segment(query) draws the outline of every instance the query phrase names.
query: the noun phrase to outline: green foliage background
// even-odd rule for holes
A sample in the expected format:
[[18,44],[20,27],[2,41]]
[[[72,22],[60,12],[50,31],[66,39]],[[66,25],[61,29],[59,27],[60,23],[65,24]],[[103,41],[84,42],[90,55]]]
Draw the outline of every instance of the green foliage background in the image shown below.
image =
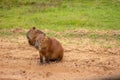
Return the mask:
[[77,29],[81,29],[100,30],[119,30],[120,28],[120,0],[0,0],[0,29],[5,29],[16,28],[21,27],[27,29],[33,27],[31,26],[35,26],[41,29],[47,29],[56,31],[60,31]]

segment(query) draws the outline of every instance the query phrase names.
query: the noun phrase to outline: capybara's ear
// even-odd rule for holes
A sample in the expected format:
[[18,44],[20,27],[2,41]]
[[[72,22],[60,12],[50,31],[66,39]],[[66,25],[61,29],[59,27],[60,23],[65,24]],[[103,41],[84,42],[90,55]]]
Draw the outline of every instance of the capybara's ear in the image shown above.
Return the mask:
[[34,29],[36,29],[36,27],[31,28]]

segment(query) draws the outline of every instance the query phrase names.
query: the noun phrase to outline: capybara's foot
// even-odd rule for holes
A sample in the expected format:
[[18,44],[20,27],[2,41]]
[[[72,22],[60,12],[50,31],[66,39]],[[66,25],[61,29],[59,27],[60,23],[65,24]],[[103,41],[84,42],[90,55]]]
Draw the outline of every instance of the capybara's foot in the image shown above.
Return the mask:
[[40,64],[43,64],[43,59],[40,59]]
[[49,63],[49,59],[47,58],[45,58],[45,61],[48,65]]
[[43,62],[40,61],[40,64],[43,65]]

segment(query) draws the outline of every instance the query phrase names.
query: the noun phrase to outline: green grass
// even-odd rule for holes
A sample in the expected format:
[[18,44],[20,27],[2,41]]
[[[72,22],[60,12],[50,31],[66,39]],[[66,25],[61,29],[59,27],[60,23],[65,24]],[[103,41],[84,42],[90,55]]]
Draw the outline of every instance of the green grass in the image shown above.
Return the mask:
[[38,27],[40,29],[46,29],[54,31],[61,31],[77,29],[81,29],[98,30],[120,30],[120,1],[118,0],[22,0],[10,0],[12,1],[6,0],[1,0],[0,5],[0,29],[8,29],[20,27],[23,28],[28,29],[34,26]]
[[[120,41],[120,35],[118,35],[98,34],[91,31],[91,30],[120,30],[120,1],[118,0],[58,0],[60,1],[56,0],[10,0],[12,1],[6,0],[1,0],[0,5],[0,36],[6,37],[12,35],[12,36],[16,36],[21,34],[25,35],[26,33],[27,32],[19,33],[13,33],[9,31],[9,29],[16,28],[28,29],[34,26],[35,26],[40,29],[44,30],[48,29],[48,32],[45,33],[49,36],[60,38],[62,37],[71,38],[89,38],[93,40],[93,42],[99,39],[103,39],[107,41],[111,40],[115,40]],[[90,30],[91,32],[87,34],[75,33],[70,32],[69,30],[77,30],[80,29],[86,29]],[[67,30],[69,33],[65,34],[67,33],[63,32]],[[56,34],[56,32],[61,32],[58,34]]]

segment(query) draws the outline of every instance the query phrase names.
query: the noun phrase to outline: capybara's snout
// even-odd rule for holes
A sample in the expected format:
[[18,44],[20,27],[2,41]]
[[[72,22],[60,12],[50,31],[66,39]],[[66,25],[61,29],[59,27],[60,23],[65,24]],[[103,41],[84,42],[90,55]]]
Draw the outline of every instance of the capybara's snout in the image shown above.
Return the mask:
[[36,49],[39,49],[39,45],[37,41],[36,41],[34,46],[35,46]]

